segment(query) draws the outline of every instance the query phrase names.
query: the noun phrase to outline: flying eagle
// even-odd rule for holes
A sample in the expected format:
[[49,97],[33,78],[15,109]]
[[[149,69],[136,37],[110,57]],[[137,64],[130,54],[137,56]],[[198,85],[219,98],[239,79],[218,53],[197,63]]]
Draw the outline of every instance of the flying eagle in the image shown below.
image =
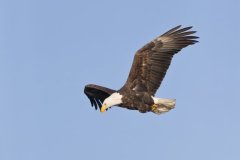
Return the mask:
[[148,43],[136,52],[132,66],[127,80],[123,87],[119,90],[115,90],[93,84],[89,84],[85,86],[84,92],[90,100],[92,107],[93,105],[97,111],[98,107],[102,113],[110,107],[117,106],[133,110],[137,110],[142,113],[151,112],[158,114],[166,112],[174,108],[176,100],[172,99],[158,98],[154,96],[162,81],[170,65],[173,56],[177,53],[183,48],[193,44],[197,42],[197,37],[192,35],[197,31],[190,31],[191,27],[181,28],[181,25],[175,27]]

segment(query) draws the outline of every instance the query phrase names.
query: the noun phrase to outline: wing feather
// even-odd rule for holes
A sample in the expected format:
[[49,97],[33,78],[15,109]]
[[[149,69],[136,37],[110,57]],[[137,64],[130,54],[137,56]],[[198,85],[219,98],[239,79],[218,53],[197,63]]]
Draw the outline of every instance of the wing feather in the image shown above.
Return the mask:
[[92,107],[94,106],[97,111],[97,108],[101,109],[101,108],[103,101],[113,93],[116,91],[105,87],[104,87],[92,84],[89,84],[85,86],[84,92],[89,99],[92,106]]
[[170,65],[173,56],[183,48],[198,42],[196,39],[199,37],[193,35],[197,31],[190,31],[191,27],[180,28],[182,27],[180,25],[168,31],[147,44],[137,51],[134,57],[133,63],[127,80],[123,88],[128,87],[131,89],[137,89],[142,92],[143,88],[137,87],[135,86],[144,86],[145,91],[149,92],[150,94],[154,95],[161,83]]

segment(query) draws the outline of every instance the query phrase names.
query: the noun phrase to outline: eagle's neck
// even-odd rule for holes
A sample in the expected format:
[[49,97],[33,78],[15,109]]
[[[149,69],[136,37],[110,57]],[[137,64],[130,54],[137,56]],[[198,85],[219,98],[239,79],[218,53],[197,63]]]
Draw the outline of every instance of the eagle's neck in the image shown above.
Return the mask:
[[111,107],[112,106],[118,105],[124,102],[122,102],[122,97],[123,97],[120,93],[116,92],[112,94],[110,96],[104,100],[103,104],[106,104],[107,108]]

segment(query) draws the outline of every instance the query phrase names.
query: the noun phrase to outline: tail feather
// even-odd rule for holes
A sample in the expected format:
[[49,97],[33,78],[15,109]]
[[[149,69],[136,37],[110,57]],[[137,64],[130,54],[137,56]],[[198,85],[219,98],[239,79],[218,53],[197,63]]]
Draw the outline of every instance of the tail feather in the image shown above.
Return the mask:
[[157,98],[153,97],[154,103],[154,107],[152,108],[152,112],[159,115],[163,113],[165,113],[169,111],[174,108],[175,108],[176,101],[175,99],[171,99]]

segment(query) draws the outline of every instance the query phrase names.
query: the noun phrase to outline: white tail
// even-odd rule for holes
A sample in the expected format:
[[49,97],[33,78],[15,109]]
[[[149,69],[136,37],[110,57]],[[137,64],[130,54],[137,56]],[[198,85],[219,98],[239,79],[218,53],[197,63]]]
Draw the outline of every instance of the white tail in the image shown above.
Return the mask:
[[152,112],[157,114],[159,115],[163,113],[167,112],[172,109],[175,108],[176,100],[174,99],[168,99],[160,98],[152,97],[154,101],[154,104],[152,108]]

